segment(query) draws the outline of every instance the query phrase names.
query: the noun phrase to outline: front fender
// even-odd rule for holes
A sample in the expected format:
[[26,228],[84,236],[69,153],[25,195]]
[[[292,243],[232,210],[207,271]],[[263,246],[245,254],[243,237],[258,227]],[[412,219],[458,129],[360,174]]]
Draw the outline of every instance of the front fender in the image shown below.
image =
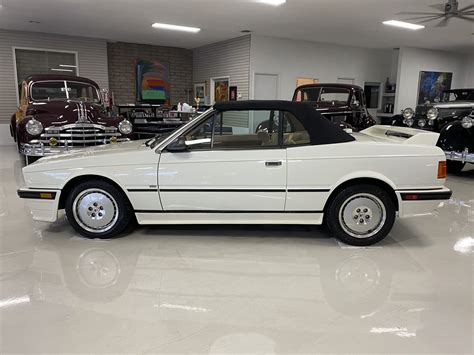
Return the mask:
[[474,126],[468,129],[463,127],[461,121],[457,120],[447,124],[441,131],[437,146],[446,151],[464,151],[467,147],[470,152],[474,152]]

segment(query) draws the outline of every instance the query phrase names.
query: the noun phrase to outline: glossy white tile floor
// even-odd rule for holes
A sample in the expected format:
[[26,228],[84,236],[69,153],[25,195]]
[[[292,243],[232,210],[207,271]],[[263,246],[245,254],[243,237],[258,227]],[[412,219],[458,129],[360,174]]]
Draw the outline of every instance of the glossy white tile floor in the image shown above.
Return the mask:
[[338,244],[320,227],[238,226],[141,228],[126,238],[107,241],[86,240],[77,236],[64,219],[53,225],[32,222],[23,202],[15,196],[20,179],[20,163],[13,147],[0,147],[0,308],[1,324],[0,352],[5,353],[125,352],[130,353],[256,353],[260,354],[348,352],[367,353],[420,353],[473,354],[474,169],[449,177],[448,186],[454,190],[453,198],[436,216],[397,221],[391,236],[378,246],[370,248],[353,248]]

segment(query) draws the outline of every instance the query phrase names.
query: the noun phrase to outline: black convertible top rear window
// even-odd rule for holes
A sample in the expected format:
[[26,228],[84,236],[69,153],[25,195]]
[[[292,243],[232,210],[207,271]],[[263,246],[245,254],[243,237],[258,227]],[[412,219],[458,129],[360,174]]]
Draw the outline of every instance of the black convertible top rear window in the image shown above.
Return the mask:
[[250,101],[239,101],[218,103],[214,105],[214,109],[221,111],[226,111],[233,110],[237,111],[248,110],[274,110],[287,111],[293,114],[303,125],[310,136],[311,145],[316,145],[342,143],[354,141],[355,138],[325,118],[319,113],[309,104],[289,101],[271,100],[252,100]]

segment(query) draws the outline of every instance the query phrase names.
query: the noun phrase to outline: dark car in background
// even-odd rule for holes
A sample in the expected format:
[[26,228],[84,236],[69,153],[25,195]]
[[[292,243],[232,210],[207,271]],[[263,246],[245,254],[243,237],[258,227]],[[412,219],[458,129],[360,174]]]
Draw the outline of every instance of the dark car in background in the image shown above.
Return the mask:
[[399,126],[405,126],[433,131],[440,132],[446,124],[463,118],[469,115],[474,108],[474,89],[455,89],[453,90],[445,91],[440,99],[433,103],[427,102],[421,105],[418,105],[415,109],[409,108],[404,109],[401,115],[395,115],[392,119],[392,125]]
[[320,83],[316,84],[308,84],[297,87],[293,96],[293,101],[309,103],[320,113],[329,120],[344,127],[351,128],[357,131],[362,130],[376,124],[375,120],[368,112],[366,107],[364,90],[360,87],[356,85],[333,83]]
[[129,140],[132,136],[133,130],[132,124],[122,117],[115,115],[107,109],[99,87],[96,82],[83,77],[64,75],[41,74],[28,77],[20,85],[20,105],[17,111],[11,118],[10,131],[12,136],[17,143],[19,152],[26,157],[26,163],[30,162],[36,158],[57,154],[66,151],[92,146]]
[[447,160],[447,166],[448,172],[455,173],[459,173],[464,167],[466,163],[474,164],[474,109],[469,116],[466,116],[461,119],[455,120],[445,125],[440,132],[440,137],[437,144],[445,153]]

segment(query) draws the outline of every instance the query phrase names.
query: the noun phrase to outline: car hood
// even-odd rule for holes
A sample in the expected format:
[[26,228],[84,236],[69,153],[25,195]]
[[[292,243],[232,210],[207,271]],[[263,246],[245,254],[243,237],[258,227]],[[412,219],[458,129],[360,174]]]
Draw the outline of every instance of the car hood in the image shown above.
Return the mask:
[[41,171],[55,170],[76,168],[80,169],[83,168],[120,165],[129,164],[138,164],[142,161],[140,152],[150,152],[154,154],[154,151],[149,147],[145,145],[145,140],[139,140],[113,144],[109,144],[83,149],[42,158],[32,164],[27,166],[22,170],[26,173]]
[[62,125],[80,122],[99,124],[107,126],[118,123],[118,117],[109,117],[102,106],[96,103],[78,101],[76,100],[53,100],[49,101],[37,101],[32,103],[29,107],[27,114],[29,116],[33,116],[47,126],[52,125]]

